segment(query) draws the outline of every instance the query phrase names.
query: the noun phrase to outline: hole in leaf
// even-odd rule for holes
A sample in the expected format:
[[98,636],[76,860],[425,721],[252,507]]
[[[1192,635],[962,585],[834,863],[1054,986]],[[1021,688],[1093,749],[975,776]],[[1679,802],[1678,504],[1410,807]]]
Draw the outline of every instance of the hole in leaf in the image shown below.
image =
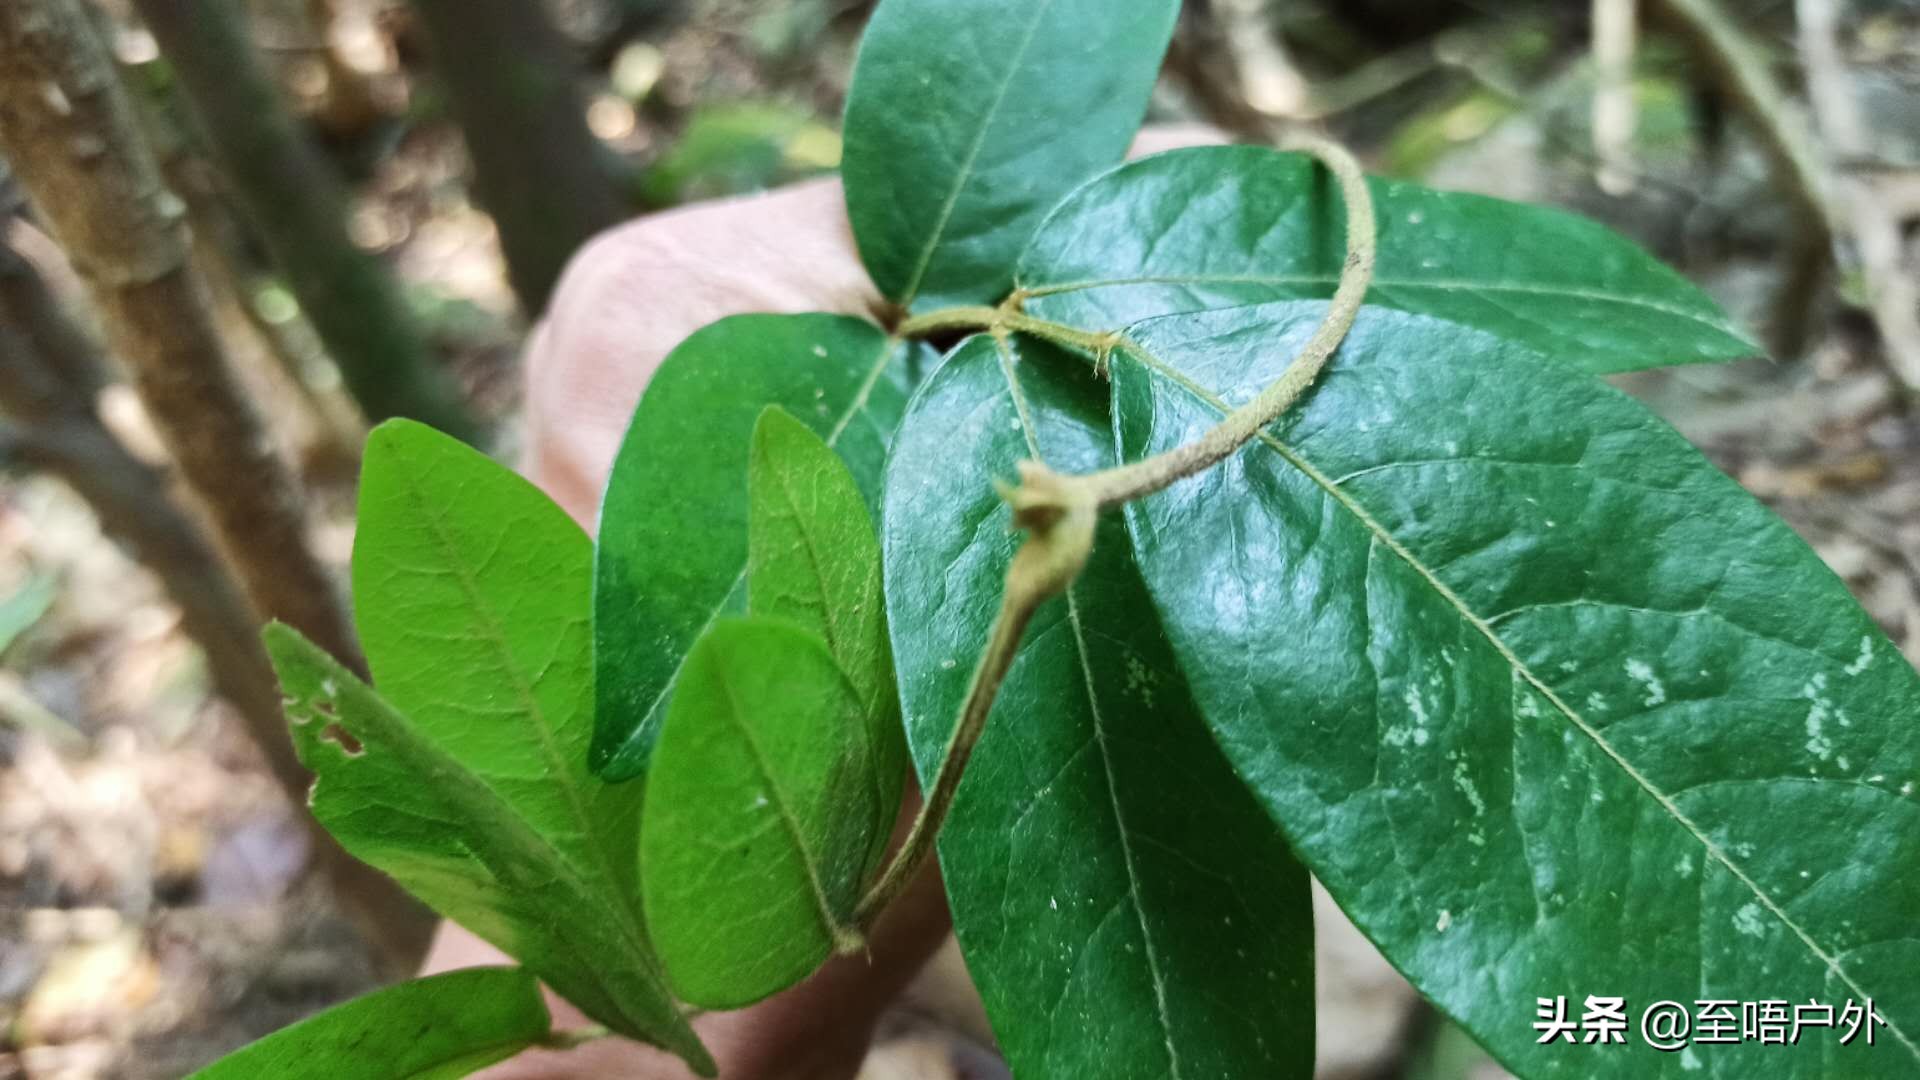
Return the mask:
[[350,757],[360,757],[365,751],[363,744],[340,724],[336,722],[327,725],[321,732],[321,739],[335,743]]

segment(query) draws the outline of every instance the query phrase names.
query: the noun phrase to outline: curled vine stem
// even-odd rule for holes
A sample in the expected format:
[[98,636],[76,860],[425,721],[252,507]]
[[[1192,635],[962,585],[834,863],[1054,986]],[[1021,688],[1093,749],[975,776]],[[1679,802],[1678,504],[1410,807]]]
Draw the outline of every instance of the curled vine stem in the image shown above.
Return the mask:
[[1022,462],[1018,487],[1003,487],[1002,494],[1014,509],[1014,523],[1029,533],[1009,567],[1000,607],[933,785],[925,792],[923,805],[898,853],[855,910],[854,923],[867,929],[911,881],[928,858],[997,694],[1035,610],[1046,600],[1063,592],[1084,566],[1092,549],[1098,507],[1069,486],[1071,480],[1035,462]]
[[[1349,332],[1372,280],[1377,251],[1376,225],[1371,197],[1359,164],[1344,147],[1318,136],[1296,136],[1289,144],[1310,154],[1327,166],[1340,186],[1347,209],[1347,254],[1331,304],[1313,335],[1279,378],[1197,440],[1138,462],[1072,478],[1070,484],[1102,508],[1120,505],[1156,492],[1181,479],[1198,474],[1232,455],[1255,435],[1286,412],[1316,380]],[[1124,336],[1117,346],[1124,351],[1138,350],[1138,346]]]
[[[1040,603],[1065,591],[1088,561],[1098,511],[1150,495],[1225,460],[1293,405],[1318,377],[1349,332],[1372,280],[1377,254],[1377,229],[1371,196],[1359,163],[1343,146],[1317,135],[1299,132],[1282,145],[1312,155],[1334,175],[1347,209],[1347,255],[1329,308],[1310,339],[1278,379],[1195,441],[1134,463],[1080,475],[1060,474],[1033,460],[1020,464],[1018,485],[1000,488],[1028,536],[1010,566],[1001,605],[937,774],[902,847],[855,910],[855,924],[868,928],[911,881],[929,856],[1026,627]],[[986,329],[999,336],[1019,331],[1088,352],[1102,365],[1115,350],[1145,353],[1122,333],[1085,331],[1034,318],[1021,311],[1022,293],[1016,292],[1002,307],[957,307],[906,320],[896,332],[906,338],[951,329]]]

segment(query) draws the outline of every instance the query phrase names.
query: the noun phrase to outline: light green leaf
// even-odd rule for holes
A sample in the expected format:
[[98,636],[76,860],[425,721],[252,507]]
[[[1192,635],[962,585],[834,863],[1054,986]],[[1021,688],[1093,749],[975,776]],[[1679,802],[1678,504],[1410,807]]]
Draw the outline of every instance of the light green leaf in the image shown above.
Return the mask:
[[[778,406],[770,406],[760,417],[753,434],[750,463],[749,588],[751,612],[793,621],[822,639],[862,703],[876,800],[882,808],[899,807],[907,760],[882,592],[880,547],[869,514],[847,466],[819,436]],[[884,854],[888,832],[882,823],[865,866],[872,869]]]
[[874,505],[887,445],[925,347],[891,341],[875,326],[857,319],[827,315],[751,315],[726,318],[697,332],[676,348],[649,382],[615,462],[601,508],[594,581],[594,622],[597,705],[590,763],[609,781],[639,776],[665,713],[675,672],[700,633],[722,615],[744,611],[746,595],[749,438],[761,410],[778,403],[822,436],[844,458],[869,505]]
[[[1215,747],[1181,678],[1131,557],[1120,518],[1107,517],[1090,564],[1067,595],[1038,611],[970,764],[939,846],[958,938],[1008,1059],[1020,1077],[1309,1077],[1313,1061],[1312,919],[1305,872]],[[1011,478],[1017,461],[1036,456],[1065,471],[1112,464],[1103,388],[1080,363],[1044,346],[1019,343],[1003,359],[990,339],[979,336],[959,347],[915,396],[889,466],[885,526],[888,605],[911,743],[924,782],[938,766],[999,600],[1007,565],[1019,541],[991,481]]]
[[649,205],[664,206],[767,189],[832,168],[838,161],[840,146],[838,134],[815,118],[811,110],[776,103],[736,102],[696,106],[685,128],[666,153],[645,170],[642,187]]
[[193,1080],[453,1080],[510,1057],[547,1038],[550,1018],[535,978],[522,969],[477,968],[406,982],[349,1001],[263,1038],[193,1074]]
[[[1429,319],[1368,307],[1312,396],[1223,466],[1128,507],[1133,545],[1194,694],[1227,755],[1329,890],[1394,965],[1512,1070],[1529,1077],[1890,1077],[1916,1074],[1920,1018],[1920,679],[1806,544],[1656,418],[1615,390],[1500,339]],[[1188,442],[1275,377],[1323,317],[1324,304],[1294,302],[1154,320],[1130,331],[1154,360],[1114,360],[1117,435],[1128,460]],[[1833,1029],[1806,1032],[1797,1050],[1751,1042],[1659,1053],[1633,1029],[1625,1046],[1538,1044],[1534,1001],[1564,995],[1577,1022],[1589,995],[1625,997],[1632,1018],[1659,1000],[1873,1001],[1887,1026],[1844,1047]]]
[[51,574],[32,577],[5,598],[0,600],[0,654],[4,654],[20,636],[33,627],[51,608],[58,593],[58,579]]
[[[499,728],[497,744],[463,759],[392,707],[329,656],[290,628],[274,622],[264,631],[266,646],[286,696],[296,751],[317,779],[309,802],[315,816],[350,854],[384,872],[440,912],[513,956],[583,1012],[616,1032],[670,1049],[703,1075],[712,1075],[714,1064],[666,991],[655,957],[643,933],[633,897],[570,863],[550,837],[560,825],[524,818],[500,791],[503,779],[538,771],[538,754],[526,744],[534,735],[515,728]],[[570,749],[583,754],[584,739]]]
[[460,442],[417,422],[392,419],[370,433],[362,466],[352,570],[356,623],[379,694],[450,756],[476,770],[491,770],[490,787],[581,874],[629,896],[634,886],[640,791],[603,783],[589,774],[582,748],[590,736],[592,689],[590,625],[592,542],[571,518],[531,483]]
[[648,774],[649,807],[641,832],[644,903],[650,927],[675,989],[689,1002],[713,1008],[740,1008],[800,981],[835,951],[856,951],[863,942],[851,919],[874,853],[883,845],[898,807],[898,780],[885,799],[868,730],[868,707],[818,636],[784,620],[756,617],[722,620],[704,634],[687,657]]
[[[1175,151],[1130,163],[1079,189],[1048,217],[1021,260],[1018,281],[1030,314],[1089,329],[1116,329],[1145,317],[1270,301],[1331,296],[1345,258],[1344,208],[1330,179],[1302,156],[1253,147],[1209,147]],[[1367,302],[1481,328],[1593,374],[1746,357],[1760,350],[1696,287],[1602,225],[1555,210],[1376,179],[1371,181],[1379,228],[1379,261]]]
[[1006,293],[1015,259],[1043,214],[1076,184],[1121,158],[1140,124],[1178,9],[1178,0],[964,0],[882,0],[867,26],[848,93],[843,170],[849,215],[863,260],[882,293],[904,306],[923,308],[993,301]]
[[[278,633],[268,637],[294,709],[296,746],[317,776],[314,812],[347,849],[515,957],[601,1023],[701,1060],[703,1053],[679,1015],[647,945],[636,900],[639,790],[602,785],[587,770],[592,693],[589,617],[592,550],[581,528],[531,484],[463,444],[415,422],[384,423],[370,436],[363,467],[353,565],[357,626],[384,700]],[[336,726],[361,744],[357,754],[325,736]],[[338,716],[312,723],[328,707]]]

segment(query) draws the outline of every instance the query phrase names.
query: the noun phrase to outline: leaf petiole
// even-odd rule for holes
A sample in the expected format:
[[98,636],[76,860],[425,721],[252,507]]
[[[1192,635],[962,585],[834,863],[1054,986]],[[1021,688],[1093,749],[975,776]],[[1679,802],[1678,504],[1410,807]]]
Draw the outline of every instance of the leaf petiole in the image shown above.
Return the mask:
[[[867,929],[908,885],[934,850],[936,839],[1028,623],[1041,603],[1066,590],[1090,556],[1098,512],[1154,493],[1225,460],[1293,405],[1317,378],[1350,330],[1372,279],[1377,250],[1377,229],[1371,197],[1358,161],[1343,146],[1315,135],[1299,134],[1288,144],[1316,158],[1335,176],[1347,206],[1347,256],[1328,311],[1308,343],[1272,384],[1197,440],[1141,461],[1082,475],[1062,475],[1033,460],[1021,463],[1019,485],[1004,486],[1000,492],[1014,510],[1014,523],[1029,533],[1009,568],[1001,604],[939,768],[905,842],[855,910],[855,925]],[[1088,332],[1030,316],[1019,310],[1025,295],[1017,290],[1000,307],[955,307],[908,319],[895,330],[898,337],[915,337],[953,329],[985,330],[999,337],[1020,332],[1091,353],[1100,367],[1116,347],[1146,357],[1140,346],[1118,331]]]

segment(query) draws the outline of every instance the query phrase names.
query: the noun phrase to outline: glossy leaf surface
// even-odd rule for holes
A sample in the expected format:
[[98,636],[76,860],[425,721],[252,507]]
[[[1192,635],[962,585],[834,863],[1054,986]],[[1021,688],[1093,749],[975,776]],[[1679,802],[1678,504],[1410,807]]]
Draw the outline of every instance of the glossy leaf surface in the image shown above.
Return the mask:
[[[1046,220],[1021,260],[1018,281],[1031,314],[1089,329],[1118,329],[1142,317],[1332,294],[1345,256],[1345,211],[1332,180],[1303,156],[1254,147],[1208,147],[1174,151],[1128,164],[1079,189]],[[1484,329],[1587,372],[1602,373],[1751,356],[1759,352],[1700,289],[1598,223],[1556,210],[1372,179],[1379,234],[1379,261],[1367,302]]]
[[756,617],[720,621],[704,635],[687,657],[646,782],[650,798],[642,829],[643,894],[648,921],[675,989],[689,1002],[714,1008],[738,1008],[794,984],[817,968],[834,950],[859,948],[851,916],[875,853],[884,842],[898,807],[898,779],[885,802],[863,702],[819,637],[786,621]]
[[868,23],[849,89],[842,168],[850,217],[863,261],[884,295],[904,305],[919,308],[992,301],[1005,294],[1017,256],[1043,214],[1077,184],[1122,158],[1140,123],[1178,11],[1178,0],[1040,0],[883,0]]
[[545,1039],[551,1021],[536,980],[523,969],[480,968],[452,972],[395,985],[346,1002],[260,1039],[193,1075],[193,1080],[453,1080],[503,1060]]
[[700,633],[721,615],[744,613],[746,596],[749,441],[757,416],[770,404],[780,405],[823,437],[845,460],[869,505],[875,504],[887,444],[905,401],[916,346],[892,344],[879,329],[856,318],[826,315],[747,315],[724,319],[693,334],[672,352],[648,385],[613,467],[602,505],[594,575],[594,625],[597,702],[591,766],[610,781],[640,775],[663,717],[675,672]]
[[[1091,564],[1066,596],[1040,609],[1004,686],[940,840],[940,855],[957,934],[1009,1062],[1022,1077],[1310,1076],[1313,1059],[1312,922],[1305,874],[1212,742],[1184,685],[1131,558],[1121,521],[1113,514],[1104,524]],[[1103,389],[1078,360],[1028,344],[1004,364],[990,338],[963,343],[916,395],[889,467],[885,536],[889,612],[911,744],[923,782],[936,771],[999,599],[1006,567],[1019,540],[991,483],[1037,452],[1057,469],[1089,469],[1113,460]]]
[[[846,465],[819,436],[781,409],[771,406],[761,417],[754,431],[749,469],[749,591],[751,612],[792,621],[822,639],[863,705],[876,802],[883,807],[898,806],[907,762],[882,594],[880,547],[869,512]],[[876,842],[869,862],[877,861],[884,848]]]
[[[1226,753],[1337,900],[1403,973],[1516,1072],[1529,1077],[1889,1077],[1915,1074],[1920,1023],[1920,726],[1920,679],[1806,544],[1663,424],[1615,390],[1490,336],[1427,319],[1370,307],[1306,402],[1224,465],[1129,507],[1133,544],[1192,690]],[[1156,320],[1132,330],[1160,367],[1122,356],[1114,364],[1116,424],[1128,459],[1188,442],[1276,376],[1319,320],[1325,305],[1301,302]],[[1587,995],[1624,996],[1633,1019],[1657,1000],[1873,1001],[1888,1021],[1871,1048],[1816,1029],[1795,1050],[1752,1043],[1656,1052],[1633,1030],[1626,1046],[1538,1045],[1532,1003],[1565,994],[1578,1021]]]

